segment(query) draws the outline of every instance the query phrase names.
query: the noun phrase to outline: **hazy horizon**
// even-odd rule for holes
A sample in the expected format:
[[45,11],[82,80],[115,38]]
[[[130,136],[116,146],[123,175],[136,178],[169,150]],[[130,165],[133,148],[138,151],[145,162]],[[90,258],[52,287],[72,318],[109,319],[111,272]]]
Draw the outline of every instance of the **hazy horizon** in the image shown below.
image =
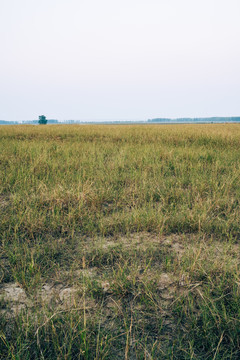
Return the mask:
[[41,0],[1,0],[0,25],[1,56],[0,61],[0,120],[18,121],[38,119],[39,115],[44,114],[49,119],[70,120],[145,120],[151,118],[169,118],[227,116],[240,116],[240,104],[239,100],[240,88],[240,25],[239,21],[240,5],[239,0],[204,0],[200,1],[186,0],[122,0],[121,2],[112,0]]

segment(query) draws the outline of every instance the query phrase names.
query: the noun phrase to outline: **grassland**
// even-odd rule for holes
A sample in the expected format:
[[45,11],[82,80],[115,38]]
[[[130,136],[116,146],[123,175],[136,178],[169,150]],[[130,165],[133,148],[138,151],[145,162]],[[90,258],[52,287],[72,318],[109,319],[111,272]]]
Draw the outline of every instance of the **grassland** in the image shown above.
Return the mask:
[[1,174],[0,193],[1,231],[0,256],[0,357],[7,359],[200,359],[208,360],[240,359],[240,263],[239,250],[240,228],[240,126],[232,124],[219,125],[133,126],[0,126],[0,170]]

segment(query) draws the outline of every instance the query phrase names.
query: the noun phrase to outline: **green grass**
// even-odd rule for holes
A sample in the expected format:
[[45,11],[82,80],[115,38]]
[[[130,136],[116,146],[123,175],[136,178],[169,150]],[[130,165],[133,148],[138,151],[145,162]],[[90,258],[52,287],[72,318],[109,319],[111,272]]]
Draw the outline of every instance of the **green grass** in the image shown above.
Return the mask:
[[240,233],[240,160],[240,127],[236,125],[225,125],[129,126],[0,126],[0,202],[1,220],[0,267],[0,301],[2,310],[0,314],[0,356],[4,359],[208,359],[240,359],[240,273],[239,243]]

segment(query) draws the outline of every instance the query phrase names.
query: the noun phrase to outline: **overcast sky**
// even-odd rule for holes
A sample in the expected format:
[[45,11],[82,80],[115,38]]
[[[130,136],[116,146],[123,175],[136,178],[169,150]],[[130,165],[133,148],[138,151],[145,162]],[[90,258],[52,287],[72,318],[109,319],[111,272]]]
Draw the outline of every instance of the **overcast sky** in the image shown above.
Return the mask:
[[10,120],[35,119],[42,114],[54,119],[144,119],[156,117],[240,116],[240,0],[0,0],[0,119]]

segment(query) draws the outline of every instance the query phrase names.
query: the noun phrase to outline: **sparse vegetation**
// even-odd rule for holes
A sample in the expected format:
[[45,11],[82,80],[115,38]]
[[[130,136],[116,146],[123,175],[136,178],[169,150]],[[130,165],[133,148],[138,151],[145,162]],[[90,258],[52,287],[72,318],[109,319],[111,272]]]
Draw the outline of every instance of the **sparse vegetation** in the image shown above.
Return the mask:
[[122,126],[16,126],[0,127],[0,170],[1,176],[0,193],[1,229],[0,260],[0,319],[0,358],[7,359],[200,359],[208,360],[240,359],[240,266],[239,249],[240,227],[240,183],[240,128],[238,124],[218,125],[189,125],[167,126],[162,125]]

